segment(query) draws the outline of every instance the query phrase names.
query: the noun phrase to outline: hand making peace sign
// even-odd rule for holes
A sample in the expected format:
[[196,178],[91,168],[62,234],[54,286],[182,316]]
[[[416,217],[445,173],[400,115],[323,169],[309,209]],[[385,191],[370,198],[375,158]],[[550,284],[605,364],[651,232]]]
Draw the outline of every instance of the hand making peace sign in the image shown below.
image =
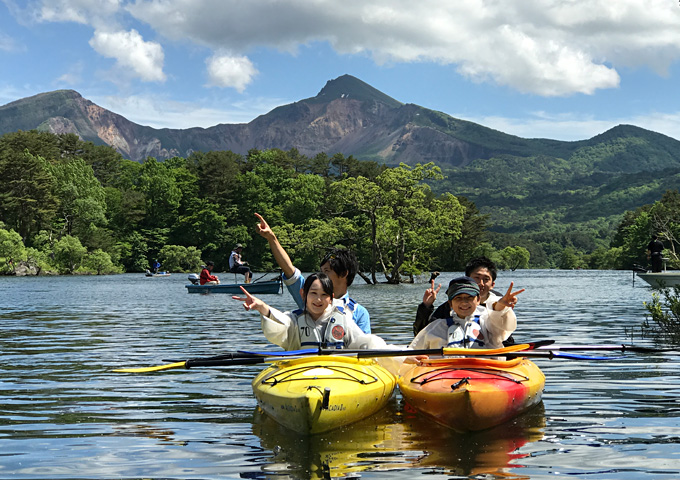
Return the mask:
[[521,289],[514,292],[512,290],[514,284],[515,283],[511,282],[504,296],[494,304],[494,310],[496,310],[495,305],[499,303],[502,308],[507,307],[514,308],[517,303],[517,295],[525,291],[525,289]]
[[269,310],[269,306],[261,300],[256,297],[252,296],[243,286],[240,286],[241,290],[243,291],[246,297],[232,296],[232,299],[244,302],[243,307],[247,310],[255,310],[264,315],[268,314]]

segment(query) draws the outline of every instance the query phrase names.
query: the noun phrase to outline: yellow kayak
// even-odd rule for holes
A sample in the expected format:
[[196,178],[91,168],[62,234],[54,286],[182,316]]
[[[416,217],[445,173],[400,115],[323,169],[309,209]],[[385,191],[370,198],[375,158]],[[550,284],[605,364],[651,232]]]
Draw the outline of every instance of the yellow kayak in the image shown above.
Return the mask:
[[534,363],[525,358],[517,358],[508,361],[477,358],[428,359],[412,367],[400,377],[398,382],[400,390],[408,405],[432,418],[439,423],[461,432],[487,429],[505,422],[534,406],[541,401],[546,377]]
[[329,431],[365,418],[382,409],[393,395],[396,384],[396,377],[372,359],[360,359],[349,357],[326,355],[277,361],[258,375],[252,382],[254,394],[261,409],[279,423],[297,432],[305,434],[314,434]]

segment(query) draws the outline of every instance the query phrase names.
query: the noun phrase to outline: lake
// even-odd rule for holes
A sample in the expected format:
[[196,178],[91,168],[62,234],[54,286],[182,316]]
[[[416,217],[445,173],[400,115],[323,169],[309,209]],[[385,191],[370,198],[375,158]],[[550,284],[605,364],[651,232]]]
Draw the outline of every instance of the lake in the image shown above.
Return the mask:
[[[288,432],[257,412],[250,382],[263,366],[181,369],[142,374],[114,373],[113,368],[153,365],[240,349],[270,349],[259,329],[259,317],[225,294],[186,294],[186,274],[147,279],[142,273],[94,277],[0,277],[0,479],[108,479],[327,478],[410,479],[421,474],[431,478],[520,479],[576,478],[599,479],[680,479],[680,358],[674,353],[614,355],[612,360],[535,359],[547,377],[543,402],[537,408],[498,428],[473,434],[457,434],[406,409],[398,392],[384,412],[330,434],[306,437]],[[643,336],[641,328],[652,290],[629,272],[527,270],[500,273],[496,288],[504,291],[512,279],[516,288],[526,288],[516,309],[519,325],[514,337],[519,341],[553,339],[559,344],[628,344],[665,346]],[[426,284],[366,286],[359,277],[349,293],[370,310],[374,331],[391,344],[407,344],[412,338],[412,322]],[[282,310],[294,307],[288,292],[261,298]],[[444,273],[438,278],[445,286],[457,273]]]

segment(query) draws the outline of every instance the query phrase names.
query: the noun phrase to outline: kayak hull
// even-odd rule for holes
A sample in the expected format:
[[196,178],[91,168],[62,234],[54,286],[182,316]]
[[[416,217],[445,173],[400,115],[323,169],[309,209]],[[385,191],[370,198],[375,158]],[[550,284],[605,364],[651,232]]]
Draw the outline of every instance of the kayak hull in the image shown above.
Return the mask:
[[251,384],[259,406],[264,412],[283,426],[302,434],[315,434],[329,431],[361,420],[381,410],[391,398],[396,386],[396,377],[371,359],[360,359],[336,356],[317,356],[277,361],[258,375]]
[[410,406],[441,424],[460,432],[467,432],[487,429],[504,423],[526,411],[540,402],[545,384],[545,376],[534,363],[525,358],[517,358],[508,361],[473,358],[456,358],[454,359],[432,359],[415,365],[399,378],[398,384],[404,398]]

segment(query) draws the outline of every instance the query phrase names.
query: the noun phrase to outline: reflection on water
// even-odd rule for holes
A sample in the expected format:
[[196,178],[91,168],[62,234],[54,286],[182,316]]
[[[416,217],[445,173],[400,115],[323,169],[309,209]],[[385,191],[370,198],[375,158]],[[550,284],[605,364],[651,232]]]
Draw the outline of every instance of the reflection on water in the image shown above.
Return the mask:
[[[507,478],[551,479],[560,476],[594,479],[636,479],[680,478],[680,359],[677,353],[611,355],[619,358],[607,361],[535,360],[547,377],[542,405],[509,423],[477,434],[458,434],[404,408],[398,393],[385,411],[362,422],[325,435],[301,438],[257,414],[250,383],[260,366],[165,371],[151,374],[113,374],[116,367],[156,365],[167,359],[184,359],[242,349],[255,350],[271,349],[261,333],[257,315],[247,313],[227,295],[188,295],[181,275],[150,279],[138,274],[103,277],[0,278],[0,479],[143,478],[335,478],[346,477],[411,479],[414,475],[442,478],[502,479]],[[651,289],[633,281],[630,272],[562,271],[500,272],[497,289],[505,289],[512,278],[518,288],[526,288],[516,309],[519,324],[515,337],[519,340],[555,339],[558,344],[636,344],[656,346],[652,339],[642,337],[639,326],[645,317],[642,302],[650,299]],[[356,285],[352,286],[352,296],[370,309],[374,331],[395,345],[406,345],[412,338],[411,325],[425,285]],[[287,294],[267,297],[270,304],[287,310],[295,305]],[[444,284],[459,273],[449,272],[438,278]]]
[[387,410],[358,423],[333,432],[312,436],[298,435],[279,425],[257,409],[252,431],[261,439],[262,446],[273,452],[271,463],[263,467],[263,474],[277,474],[277,478],[296,478],[315,479],[347,477],[363,472],[390,471],[419,468],[426,472],[458,477],[509,478],[528,478],[510,473],[508,469],[521,467],[521,459],[527,455],[518,452],[527,442],[542,440],[545,417],[542,402],[529,412],[502,426],[482,432],[460,434],[430,421],[416,412],[403,411],[403,406],[394,401]]

